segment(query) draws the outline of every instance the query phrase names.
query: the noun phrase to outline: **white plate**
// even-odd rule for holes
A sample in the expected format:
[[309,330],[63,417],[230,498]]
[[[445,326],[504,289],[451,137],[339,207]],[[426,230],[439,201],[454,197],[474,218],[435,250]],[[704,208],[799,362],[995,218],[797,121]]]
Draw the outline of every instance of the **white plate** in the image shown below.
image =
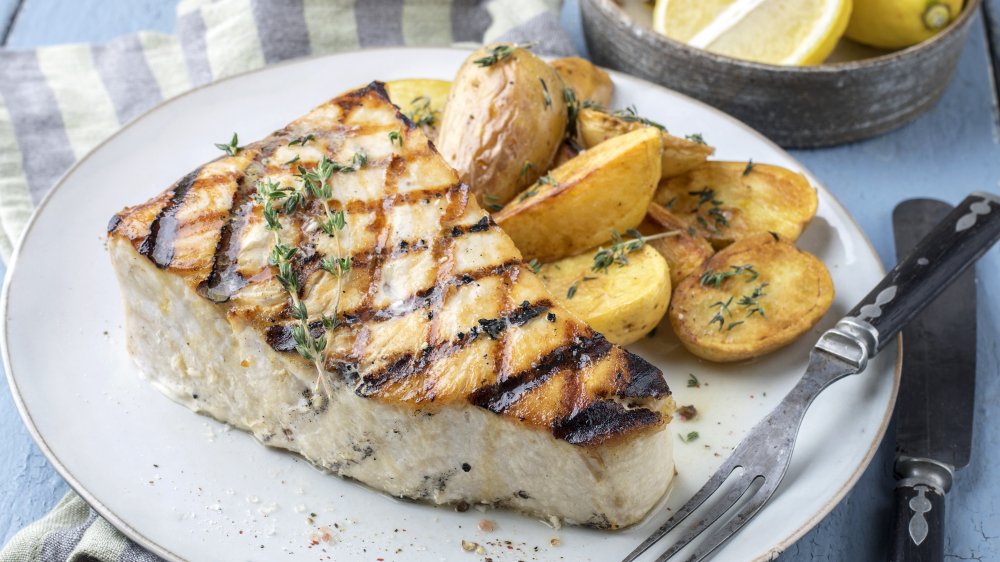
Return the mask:
[[[296,456],[263,447],[249,436],[175,405],[140,379],[125,350],[119,292],[104,247],[104,226],[115,211],[153,196],[191,169],[218,154],[212,143],[226,140],[235,129],[243,140],[260,138],[337,93],[370,81],[414,77],[451,78],[467,52],[441,49],[383,49],[302,60],[229,79],[189,93],[156,108],[119,132],[74,167],[40,206],[11,265],[4,293],[3,349],[6,371],[20,411],[43,451],[65,479],[105,517],[137,541],[167,559],[220,560],[275,560],[292,554],[301,559],[437,561],[484,559],[461,551],[462,539],[480,542],[493,561],[536,560],[606,561],[620,559],[670,514],[665,509],[632,528],[614,533],[568,527],[557,531],[527,517],[501,511],[463,513],[395,500],[353,483],[321,473]],[[799,377],[814,339],[867,293],[882,276],[882,265],[862,232],[826,189],[820,188],[819,213],[799,243],[829,266],[839,294],[825,320],[796,344],[756,362],[724,366],[697,361],[669,340],[669,328],[633,347],[663,369],[680,405],[694,403],[701,414],[697,421],[672,424],[684,432],[699,431],[700,440],[675,444],[679,475],[666,507],[680,506],[704,481],[752,424],[771,409]],[[838,502],[865,468],[884,432],[897,388],[894,345],[870,364],[867,372],[833,385],[810,408],[786,480],[769,505],[719,553],[718,560],[768,559],[806,532]],[[702,104],[640,80],[615,74],[617,106],[632,104],[678,133],[700,132],[718,149],[717,158],[774,163],[804,171],[798,162],[749,128]],[[487,534],[476,529],[481,518],[496,520],[497,530]],[[330,528],[331,541],[311,545],[319,527]],[[703,387],[687,388],[689,374],[696,375]]]

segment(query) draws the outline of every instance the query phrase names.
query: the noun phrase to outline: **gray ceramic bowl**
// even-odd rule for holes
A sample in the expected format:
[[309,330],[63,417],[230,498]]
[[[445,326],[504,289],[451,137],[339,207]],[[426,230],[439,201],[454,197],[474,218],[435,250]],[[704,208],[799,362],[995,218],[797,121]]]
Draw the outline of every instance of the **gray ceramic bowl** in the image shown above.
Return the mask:
[[742,120],[785,147],[814,147],[838,144],[870,137],[896,128],[912,120],[932,106],[942,95],[953,74],[974,16],[979,10],[981,0],[967,0],[963,11],[952,25],[930,40],[900,51],[877,54],[871,58],[806,67],[787,67],[747,62],[693,48],[652,31],[615,0],[581,0],[584,32],[591,55],[598,64],[650,80],[708,103]]

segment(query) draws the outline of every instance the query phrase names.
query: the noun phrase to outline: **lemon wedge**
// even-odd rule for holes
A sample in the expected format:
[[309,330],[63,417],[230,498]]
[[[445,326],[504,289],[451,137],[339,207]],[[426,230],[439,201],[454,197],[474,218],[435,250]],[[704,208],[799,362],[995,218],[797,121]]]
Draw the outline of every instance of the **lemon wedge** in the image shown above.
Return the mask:
[[852,10],[852,0],[656,0],[653,16],[653,29],[659,33],[692,46],[731,57],[778,65],[801,65],[820,64],[832,52],[847,26]]

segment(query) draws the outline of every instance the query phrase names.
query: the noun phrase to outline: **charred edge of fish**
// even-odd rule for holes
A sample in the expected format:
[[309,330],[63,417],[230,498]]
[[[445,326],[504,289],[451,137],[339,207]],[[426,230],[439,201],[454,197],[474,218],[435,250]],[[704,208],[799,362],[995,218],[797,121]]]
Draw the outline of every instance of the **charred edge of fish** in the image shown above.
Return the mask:
[[107,232],[110,234],[114,232],[121,223],[123,219],[120,214],[116,213],[111,218],[107,226]]
[[471,394],[470,402],[476,405],[490,410],[496,413],[502,413],[517,402],[527,393],[550,378],[559,371],[567,369],[578,371],[606,356],[613,347],[601,334],[594,333],[587,337],[576,337],[569,343],[552,350],[530,368],[515,374],[504,381],[478,389]]
[[[380,371],[365,377],[357,392],[360,396],[369,396],[376,393],[386,384],[392,381],[399,380],[423,371],[436,361],[451,355],[476,341],[481,334],[486,333],[494,340],[500,333],[490,334],[484,329],[473,326],[468,332],[459,332],[451,341],[444,343],[437,348],[426,346],[418,356],[408,353],[396,358],[391,364]],[[533,304],[526,301],[515,311],[496,319],[478,321],[481,327],[484,323],[501,325],[500,332],[510,326],[522,326],[553,306],[550,301],[544,300]]]
[[152,261],[158,268],[163,269],[169,267],[174,255],[174,244],[177,233],[178,225],[175,215],[183,203],[186,196],[195,182],[200,171],[199,168],[184,177],[176,183],[169,201],[160,211],[150,225],[150,232],[138,248],[138,252]]
[[555,437],[574,445],[598,445],[615,436],[624,434],[636,429],[657,425],[663,419],[659,413],[643,408],[627,409],[616,401],[602,400],[593,403],[575,414],[555,422],[552,432]]
[[671,391],[664,378],[662,371],[644,359],[633,353],[624,350],[626,369],[629,379],[627,384],[620,391],[619,396],[634,398],[659,398],[670,395]]

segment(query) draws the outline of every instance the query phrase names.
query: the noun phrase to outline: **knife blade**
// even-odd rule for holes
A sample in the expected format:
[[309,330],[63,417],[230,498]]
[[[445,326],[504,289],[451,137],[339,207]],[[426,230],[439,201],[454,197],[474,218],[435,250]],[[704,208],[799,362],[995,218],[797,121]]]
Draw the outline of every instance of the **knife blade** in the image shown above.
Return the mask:
[[[890,561],[943,561],[944,522],[944,496],[950,488],[954,470],[966,466],[969,461],[972,439],[975,389],[976,351],[976,294],[974,269],[970,268],[904,329],[902,382],[897,400],[896,475],[896,516]],[[893,220],[897,257],[909,254],[918,241],[953,208],[945,203],[930,199],[912,199],[899,204],[893,212]]]

